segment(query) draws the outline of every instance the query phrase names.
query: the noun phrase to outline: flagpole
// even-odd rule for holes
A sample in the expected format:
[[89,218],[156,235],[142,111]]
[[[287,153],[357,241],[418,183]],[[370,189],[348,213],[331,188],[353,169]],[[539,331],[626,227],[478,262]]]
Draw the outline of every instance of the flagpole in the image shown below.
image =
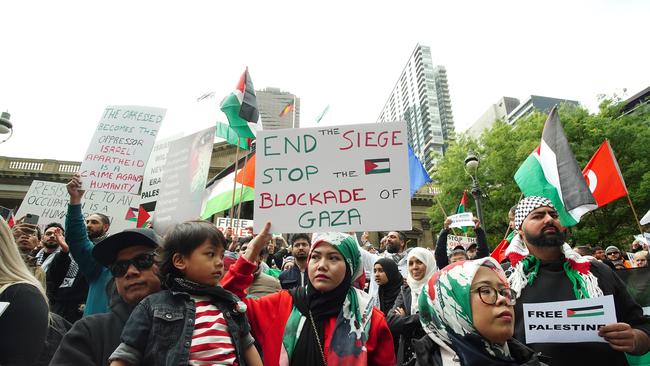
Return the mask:
[[[434,198],[435,198],[439,206],[439,207],[443,213],[445,217],[445,221],[446,220],[448,216],[445,211],[438,198],[436,194],[434,194]],[[451,228],[452,231],[455,236],[456,234],[454,228]],[[444,225],[443,226],[444,228]]]
[[248,156],[249,154],[247,152],[245,159],[244,165],[242,169],[242,183],[240,189],[239,196],[239,200],[237,210],[237,218],[238,222],[239,222],[241,215],[241,211],[242,199],[244,184],[246,174],[246,170],[248,161]]
[[292,124],[292,128],[295,128],[295,121],[296,103],[296,98],[294,93],[293,100],[293,111]]
[[[231,230],[233,227],[233,215],[234,203],[236,191],[236,179],[233,179],[233,188],[231,202],[231,206],[229,212],[230,224]],[[241,139],[238,135],[238,143],[236,147],[235,164],[235,168],[234,173],[236,178],[237,170],[238,172],[239,148],[240,150],[239,145],[241,143]]]
[[633,213],[640,233],[642,236],[644,233],[644,232],[642,228],[636,212],[628,192],[627,198]]

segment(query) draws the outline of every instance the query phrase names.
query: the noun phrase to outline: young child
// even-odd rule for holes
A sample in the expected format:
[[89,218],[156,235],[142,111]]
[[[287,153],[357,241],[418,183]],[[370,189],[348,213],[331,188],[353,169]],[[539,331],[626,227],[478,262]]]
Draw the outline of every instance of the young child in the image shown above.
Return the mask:
[[204,221],[190,221],[178,225],[165,236],[162,252],[162,262],[160,266],[160,276],[167,289],[147,297],[133,310],[121,336],[121,343],[110,357],[111,366],[128,365],[184,365],[207,364],[230,365],[263,365],[260,356],[256,349],[245,314],[245,305],[235,296],[218,285],[224,271],[223,262],[226,240],[222,233],[212,224]]

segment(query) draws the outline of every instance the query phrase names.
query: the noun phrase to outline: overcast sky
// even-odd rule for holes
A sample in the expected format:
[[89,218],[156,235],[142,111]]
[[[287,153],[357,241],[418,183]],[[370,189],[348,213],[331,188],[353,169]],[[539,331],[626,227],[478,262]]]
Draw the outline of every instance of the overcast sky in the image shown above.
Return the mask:
[[[633,94],[650,85],[650,50],[646,39],[650,2],[641,0],[585,1],[295,1],[21,1],[1,1],[0,62],[0,111],[10,111],[15,133],[10,140],[0,145],[0,155],[81,161],[105,106],[127,104],[168,108],[159,138],[181,132],[187,135],[226,119],[217,105],[234,87],[246,65],[257,90],[270,85],[295,93],[301,98],[301,125],[314,126],[314,119],[329,104],[331,109],[321,124],[328,125],[375,122],[416,43],[430,46],[433,62],[447,67],[453,113],[457,132],[466,130],[488,107],[503,95],[525,99],[529,94],[575,99],[595,112],[598,94]],[[216,97],[197,103],[198,96],[214,90]]]

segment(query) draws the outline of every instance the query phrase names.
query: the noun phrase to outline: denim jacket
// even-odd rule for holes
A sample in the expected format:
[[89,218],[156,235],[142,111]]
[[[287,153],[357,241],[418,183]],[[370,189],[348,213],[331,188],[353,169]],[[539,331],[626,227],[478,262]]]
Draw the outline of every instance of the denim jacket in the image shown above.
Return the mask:
[[[191,344],[196,310],[194,302],[187,293],[164,290],[147,297],[134,309],[122,332],[121,343],[111,356],[109,360],[120,359],[132,365],[144,364],[149,365],[187,365],[189,360],[189,351]],[[244,313],[238,312],[224,302],[213,303],[224,315],[235,349],[238,365],[245,365],[243,357],[243,351],[253,344],[254,340],[250,333],[250,327]]]

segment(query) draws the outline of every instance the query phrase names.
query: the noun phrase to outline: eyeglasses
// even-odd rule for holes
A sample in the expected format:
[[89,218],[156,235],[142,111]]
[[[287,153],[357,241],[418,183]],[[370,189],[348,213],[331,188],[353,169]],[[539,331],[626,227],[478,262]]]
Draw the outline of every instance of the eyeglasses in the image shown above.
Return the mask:
[[509,288],[502,288],[498,290],[490,286],[482,286],[473,291],[477,293],[482,302],[488,305],[493,305],[497,303],[498,299],[498,295],[503,296],[506,300],[507,305],[511,306],[516,304],[516,298],[517,292]]
[[130,265],[133,264],[135,268],[139,271],[145,270],[151,268],[155,262],[155,253],[151,252],[153,253],[148,253],[139,255],[129,260],[118,261],[111,265],[109,268],[113,276],[117,278],[123,277],[127,272]]
[[621,254],[618,252],[612,252],[605,254],[608,256],[612,255]]

